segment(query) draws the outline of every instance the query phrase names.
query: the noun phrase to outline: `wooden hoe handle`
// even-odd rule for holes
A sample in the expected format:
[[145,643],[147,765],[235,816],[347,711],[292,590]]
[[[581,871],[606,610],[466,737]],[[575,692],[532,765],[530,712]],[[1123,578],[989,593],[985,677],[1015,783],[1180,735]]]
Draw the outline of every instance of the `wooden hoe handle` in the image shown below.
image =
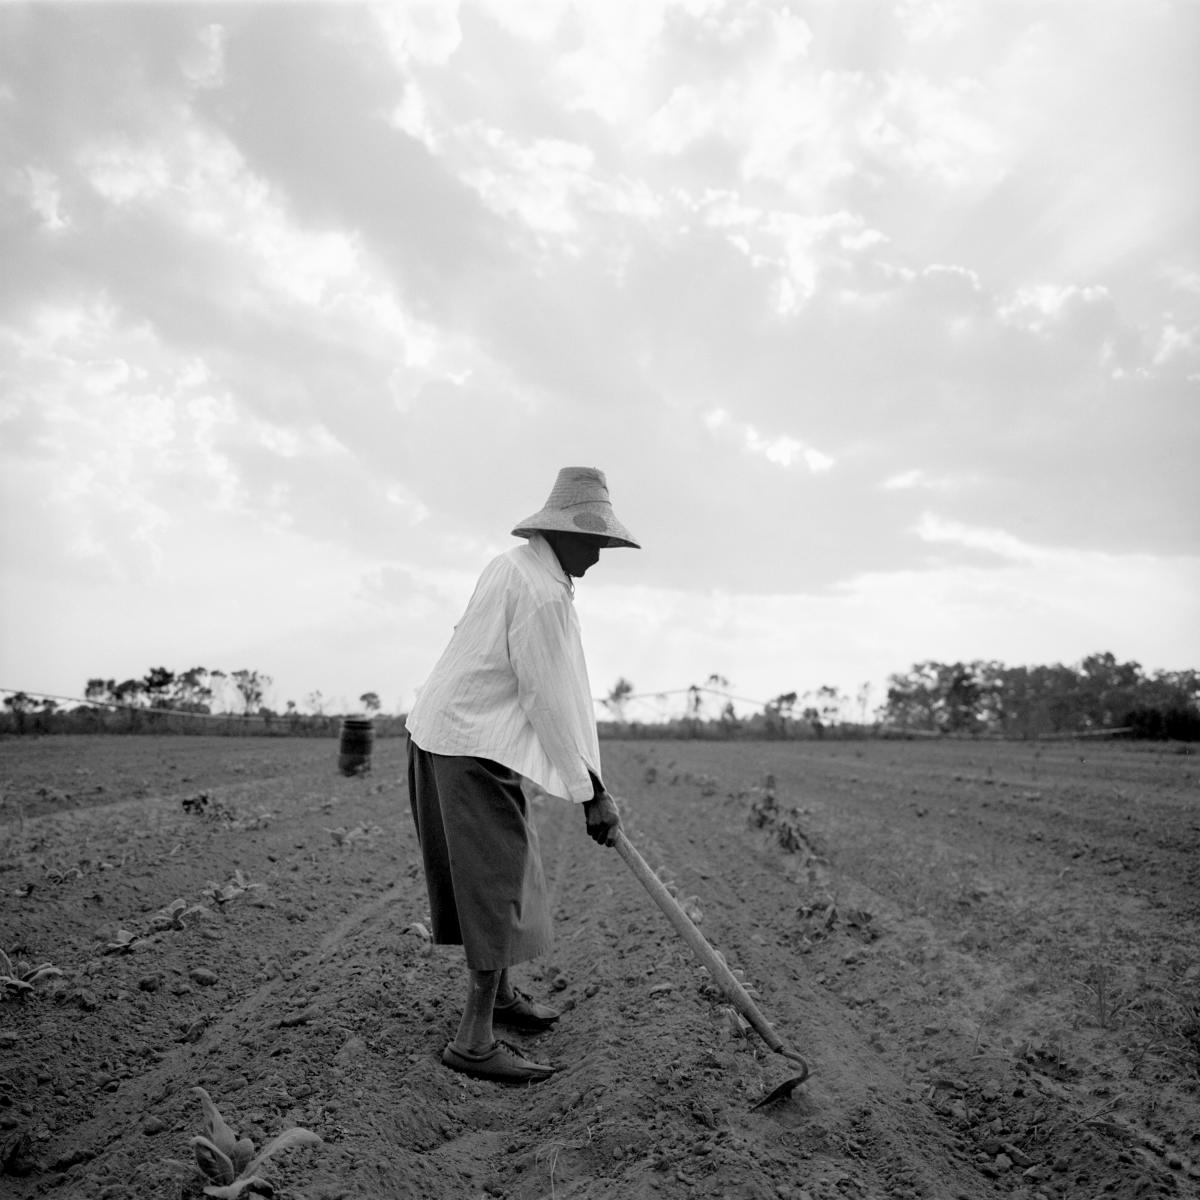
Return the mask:
[[651,897],[708,970],[717,984],[756,1031],[770,1049],[802,1065],[807,1076],[808,1066],[799,1055],[789,1050],[758,1008],[743,986],[625,835],[618,827],[613,845]]

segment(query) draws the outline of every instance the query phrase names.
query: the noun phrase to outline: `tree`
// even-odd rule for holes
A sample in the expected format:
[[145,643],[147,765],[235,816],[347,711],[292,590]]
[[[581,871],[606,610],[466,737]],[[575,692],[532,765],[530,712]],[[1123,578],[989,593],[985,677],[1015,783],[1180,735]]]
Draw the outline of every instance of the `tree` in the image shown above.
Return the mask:
[[22,690],[5,696],[4,707],[10,710],[14,716],[18,735],[26,731],[26,716],[36,710],[37,702]]
[[167,697],[175,682],[175,674],[164,667],[152,667],[143,679],[143,690],[151,708],[160,708],[171,707]]
[[885,712],[887,719],[903,728],[945,732],[972,729],[977,726],[981,693],[973,668],[960,663],[943,664],[930,661],[916,664],[905,674],[890,675]]
[[1132,728],[1134,737],[1188,741],[1200,741],[1200,672],[1190,670],[1178,672],[1158,672],[1149,679],[1143,680],[1137,691],[1137,703],[1120,718],[1120,724]]
[[1189,729],[1200,720],[1200,673],[1192,671],[1146,677],[1137,662],[1119,662],[1110,652],[1091,654],[1074,668],[1060,664],[1011,667],[992,661],[946,664],[927,662],[914,665],[909,672],[890,676],[885,713],[887,719],[905,728],[960,732],[995,731],[1025,737],[1134,726],[1138,736],[1172,736],[1151,730]]
[[822,721],[826,724],[837,724],[840,718],[843,699],[839,689],[833,685],[822,685],[817,691],[816,695],[819,702]]
[[777,696],[765,705],[766,733],[769,738],[779,738],[787,736],[788,722],[791,718],[799,696],[794,690]]
[[618,721],[625,722],[625,706],[634,689],[634,685],[623,677],[619,677],[617,681],[603,703],[616,717]]
[[116,702],[122,705],[135,708],[141,707],[145,696],[145,685],[144,680],[131,678],[123,681],[113,689],[113,697]]
[[116,686],[115,681],[111,679],[92,678],[87,681],[84,692],[85,699],[94,704],[110,703],[113,699]]
[[360,702],[368,715],[372,715],[381,709],[381,702],[377,693],[373,692],[366,692],[359,697]]
[[856,695],[856,700],[859,707],[859,712],[860,724],[867,725],[867,712],[872,685],[869,681],[865,681],[859,685]]
[[119,683],[113,690],[113,700],[127,710],[128,727],[131,731],[139,725],[139,711],[143,706],[145,695],[145,685],[143,680],[130,678]]
[[1083,718],[1087,726],[1096,728],[1115,727],[1121,718],[1136,702],[1137,692],[1143,680],[1141,665],[1135,662],[1119,663],[1111,652],[1092,654],[1084,659],[1079,670],[1079,691]]
[[210,713],[213,690],[209,683],[209,672],[204,667],[194,667],[177,674],[172,695],[173,707],[181,711],[203,713]]
[[941,726],[951,732],[974,730],[977,726],[981,693],[979,685],[972,670],[957,662],[946,672],[941,672],[939,681],[943,690],[941,701]]
[[225,701],[228,678],[226,672],[216,669],[208,673],[208,685],[211,691],[211,699],[213,704],[226,711]]
[[249,715],[262,705],[265,691],[273,681],[271,676],[255,671],[244,669],[232,672],[231,677],[242,699],[245,714]]

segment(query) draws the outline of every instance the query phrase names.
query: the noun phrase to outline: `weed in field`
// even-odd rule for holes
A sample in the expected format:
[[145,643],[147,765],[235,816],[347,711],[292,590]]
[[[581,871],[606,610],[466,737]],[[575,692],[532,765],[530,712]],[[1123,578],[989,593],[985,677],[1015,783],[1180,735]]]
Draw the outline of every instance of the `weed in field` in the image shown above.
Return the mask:
[[130,953],[145,940],[129,930],[122,928],[118,928],[113,940],[107,943],[103,951],[104,954]]
[[82,877],[83,871],[79,866],[69,868],[51,867],[47,869],[47,877],[52,884],[59,885],[65,882],[69,879]]
[[241,869],[237,868],[231,880],[222,885],[210,880],[203,890],[204,894],[220,907],[228,903],[249,890],[263,888],[263,884],[249,882]]
[[274,813],[266,809],[260,809],[252,814],[244,815],[236,808],[212,797],[208,792],[201,792],[180,801],[184,811],[201,817],[210,822],[221,824],[232,830],[252,830],[267,827]]
[[13,961],[5,951],[0,950],[0,999],[21,998],[33,992],[37,984],[45,979],[63,976],[63,971],[48,962],[35,966],[23,960]]
[[153,916],[150,921],[151,929],[156,932],[186,929],[186,919],[195,916],[210,916],[209,910],[201,905],[188,906],[182,898],[178,898]]
[[551,1193],[551,1200],[556,1200],[555,1173],[558,1157],[561,1150],[568,1148],[568,1143],[561,1141],[554,1141],[540,1147],[535,1154],[535,1161],[539,1163],[548,1160],[549,1168],[549,1178]]
[[230,822],[230,828],[241,831],[247,831],[267,828],[275,814],[272,810],[260,807],[254,813],[243,815],[235,813]]
[[833,899],[812,904],[803,904],[798,910],[799,919],[805,923],[805,935],[809,942],[819,941],[831,935],[837,923],[839,915],[836,902]]
[[1200,1080],[1200,964],[1175,973],[1175,977],[1148,984],[1127,1006],[1131,1015],[1135,1015],[1151,1036],[1136,1057],[1131,1074],[1139,1068],[1146,1056],[1168,1061],[1180,1070]]
[[421,953],[426,956],[433,955],[433,941],[431,932],[423,922],[413,922],[406,928],[405,933],[414,935],[421,941]]
[[766,830],[769,842],[774,842],[787,853],[816,855],[815,849],[799,824],[800,810],[795,807],[784,808],[780,806],[775,793],[775,780],[773,775],[767,774],[762,785],[751,789],[752,798],[748,822],[753,829]]
[[727,1005],[722,1005],[718,1010],[725,1021],[730,1036],[736,1039],[747,1039],[752,1031],[748,1022],[733,1008]]
[[535,1163],[548,1162],[551,1200],[556,1200],[557,1195],[555,1181],[555,1173],[559,1156],[563,1150],[585,1149],[593,1142],[591,1125],[585,1126],[586,1139],[579,1139],[571,1141],[557,1140],[552,1141],[540,1147],[535,1154]]
[[191,796],[184,797],[181,802],[184,812],[196,815],[208,815],[210,811],[210,795],[204,791]]
[[325,827],[325,831],[330,835],[335,846],[353,848],[359,845],[371,846],[375,837],[384,832],[380,826],[363,823],[351,829],[343,827],[331,828]]
[[752,789],[752,793],[756,799],[752,800],[749,821],[753,828],[761,828],[775,822],[778,811],[778,804],[772,788],[757,789]]
[[[290,1128],[273,1139],[256,1155],[253,1142],[248,1138],[239,1138],[225,1120],[204,1088],[196,1087],[190,1090],[200,1099],[204,1112],[204,1134],[195,1136],[191,1140],[195,1161],[205,1179],[212,1181],[204,1186],[203,1193],[218,1200],[237,1200],[244,1192],[271,1195],[273,1191],[272,1185],[257,1172],[269,1158],[287,1149],[322,1145],[322,1139],[315,1133],[299,1127]],[[168,1165],[188,1170],[188,1164],[170,1159]]]
[[1095,952],[1082,983],[1089,1001],[1088,1008],[1090,1017],[1102,1030],[1114,1029],[1120,1022],[1120,1013],[1129,1006],[1131,997],[1120,989],[1110,962],[1100,946]]

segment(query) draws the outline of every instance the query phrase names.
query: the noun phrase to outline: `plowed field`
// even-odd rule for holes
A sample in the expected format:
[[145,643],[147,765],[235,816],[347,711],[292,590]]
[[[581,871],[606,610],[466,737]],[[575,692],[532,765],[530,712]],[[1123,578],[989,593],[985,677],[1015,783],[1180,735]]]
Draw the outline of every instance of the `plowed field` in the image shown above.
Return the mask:
[[516,1090],[467,1080],[440,1066],[464,991],[460,951],[426,944],[427,905],[407,803],[402,740],[379,743],[370,777],[338,778],[331,741],[67,736],[0,743],[0,941],[17,977],[47,962],[57,969],[0,1000],[0,1192],[9,1197],[199,1197],[203,1181],[188,1163],[203,1114],[192,1087],[204,1086],[236,1131],[260,1145],[292,1125],[320,1134],[322,1146],[285,1150],[262,1168],[280,1197],[563,1198],[722,1197],[805,1200],[1195,1196],[1200,1193],[1200,792],[1196,758],[1166,749],[1093,744],[603,742],[605,773],[634,842],[753,990],[772,1025],[812,1064],[813,1076],[787,1100],[752,1109],[792,1069],[744,1027],[615,853],[587,840],[579,810],[542,796],[534,800],[559,934],[551,956],[517,970],[519,985],[567,1011],[555,1030],[526,1044],[562,1069],[547,1084]]

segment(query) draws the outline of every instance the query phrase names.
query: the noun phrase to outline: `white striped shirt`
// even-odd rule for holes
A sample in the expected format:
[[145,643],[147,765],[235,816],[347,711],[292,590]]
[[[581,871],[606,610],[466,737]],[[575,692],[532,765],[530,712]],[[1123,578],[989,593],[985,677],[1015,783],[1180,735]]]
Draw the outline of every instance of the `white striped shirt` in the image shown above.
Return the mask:
[[548,542],[537,534],[494,560],[483,571],[466,610],[407,718],[408,731],[417,745],[430,753],[492,759],[533,781],[552,794],[579,802],[591,800],[594,791],[588,769],[600,776],[600,756],[590,688],[571,583]]

